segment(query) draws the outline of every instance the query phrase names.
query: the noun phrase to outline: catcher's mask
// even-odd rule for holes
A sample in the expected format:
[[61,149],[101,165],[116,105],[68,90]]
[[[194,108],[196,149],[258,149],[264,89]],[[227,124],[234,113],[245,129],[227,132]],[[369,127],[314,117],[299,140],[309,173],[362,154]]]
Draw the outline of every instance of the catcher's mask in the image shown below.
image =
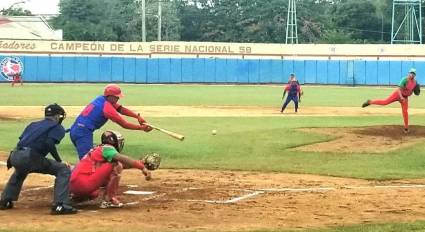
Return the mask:
[[66,117],[66,113],[64,109],[59,105],[55,103],[48,105],[45,109],[45,117],[57,117],[58,123],[61,124],[62,122]]
[[105,131],[101,136],[101,140],[102,144],[108,144],[114,146],[118,152],[121,152],[123,150],[124,144],[124,138],[120,133],[115,131],[109,130],[110,131]]

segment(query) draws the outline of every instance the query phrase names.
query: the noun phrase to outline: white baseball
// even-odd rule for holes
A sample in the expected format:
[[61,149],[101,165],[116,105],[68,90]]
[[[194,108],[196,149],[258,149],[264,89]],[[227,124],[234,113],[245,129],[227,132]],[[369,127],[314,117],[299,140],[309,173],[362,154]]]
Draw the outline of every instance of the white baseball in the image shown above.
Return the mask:
[[212,130],[211,134],[212,132],[212,135],[216,135],[217,131],[216,130]]

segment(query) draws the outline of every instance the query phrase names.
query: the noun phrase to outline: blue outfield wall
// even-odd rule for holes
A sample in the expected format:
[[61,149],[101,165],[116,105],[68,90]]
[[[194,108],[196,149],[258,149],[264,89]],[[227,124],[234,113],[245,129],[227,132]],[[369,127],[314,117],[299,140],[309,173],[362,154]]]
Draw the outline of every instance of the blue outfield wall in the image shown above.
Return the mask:
[[[411,67],[415,67],[418,74],[417,78],[420,83],[425,83],[425,61],[398,61],[376,60],[314,60],[262,59],[236,59],[214,58],[150,58],[90,56],[26,56],[19,56],[24,64],[24,80],[31,82],[115,82],[138,83],[245,83],[249,84],[286,83],[290,73],[294,72],[301,83],[306,84],[365,85],[396,85]],[[0,54],[0,59],[7,57]]]

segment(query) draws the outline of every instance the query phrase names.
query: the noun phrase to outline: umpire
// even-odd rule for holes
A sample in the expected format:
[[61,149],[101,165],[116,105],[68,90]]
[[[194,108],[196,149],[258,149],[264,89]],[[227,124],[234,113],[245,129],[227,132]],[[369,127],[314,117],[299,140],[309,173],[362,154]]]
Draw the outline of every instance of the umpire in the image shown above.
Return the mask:
[[[54,188],[54,197],[53,206],[51,210],[51,214],[74,214],[78,211],[70,205],[69,192],[69,180],[71,171],[67,164],[63,163],[56,149],[56,144],[59,144],[65,134],[65,130],[61,124],[67,115],[64,110],[59,104],[51,104],[45,108],[45,118],[40,121],[30,123],[19,138],[19,141],[16,147],[11,153],[8,159],[7,164],[8,168],[14,167],[15,169],[2,193],[0,203],[0,209],[4,210],[13,208],[13,201],[17,201],[24,181],[29,173],[35,173],[48,174],[56,176]],[[49,152],[55,160],[45,158]]]

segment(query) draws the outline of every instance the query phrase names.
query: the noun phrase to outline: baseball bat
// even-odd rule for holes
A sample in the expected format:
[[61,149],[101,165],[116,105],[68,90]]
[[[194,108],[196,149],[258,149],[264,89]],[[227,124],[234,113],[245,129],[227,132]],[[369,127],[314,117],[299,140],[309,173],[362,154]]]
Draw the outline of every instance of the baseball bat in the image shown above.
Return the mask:
[[180,134],[164,129],[150,124],[145,124],[153,128],[154,129],[164,133],[172,137],[181,141],[185,140],[184,139],[184,136]]

